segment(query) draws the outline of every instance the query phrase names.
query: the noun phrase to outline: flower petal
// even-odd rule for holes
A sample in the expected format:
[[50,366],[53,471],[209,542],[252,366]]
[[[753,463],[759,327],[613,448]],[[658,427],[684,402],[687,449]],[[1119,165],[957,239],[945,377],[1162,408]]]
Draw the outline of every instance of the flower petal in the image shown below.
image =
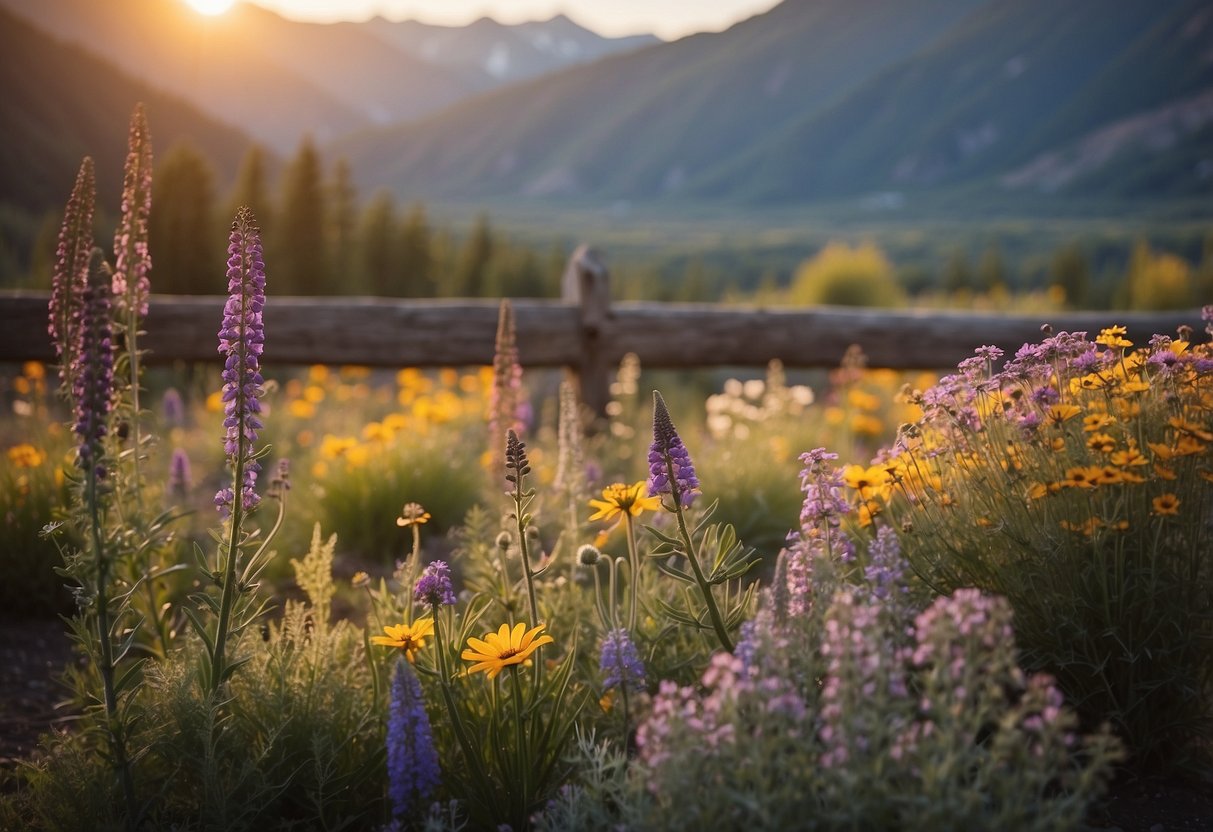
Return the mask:
[[515,625],[509,637],[509,647],[517,649],[521,643],[521,640],[526,630],[526,623],[519,621]]

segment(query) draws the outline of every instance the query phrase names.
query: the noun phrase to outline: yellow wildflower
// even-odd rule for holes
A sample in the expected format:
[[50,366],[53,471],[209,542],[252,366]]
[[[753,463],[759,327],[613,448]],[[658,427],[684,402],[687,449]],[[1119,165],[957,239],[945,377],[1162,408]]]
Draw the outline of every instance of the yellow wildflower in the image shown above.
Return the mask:
[[289,402],[288,407],[288,411],[293,418],[305,420],[315,417],[316,409],[314,404],[304,399],[296,399]]
[[498,631],[486,634],[483,639],[472,637],[468,639],[469,648],[462,651],[461,658],[474,664],[468,670],[469,674],[486,670],[490,679],[495,678],[505,667],[519,665],[526,661],[540,646],[555,641],[549,634],[539,635],[546,626],[542,623],[529,630],[524,622],[517,622],[511,631],[510,624],[502,624]]
[[1113,326],[1101,330],[1099,336],[1095,339],[1095,343],[1114,348],[1125,348],[1133,346],[1132,342],[1122,337],[1128,332],[1124,326]]
[[846,484],[857,491],[862,499],[870,500],[874,497],[886,495],[890,478],[887,470],[879,465],[866,468],[860,465],[846,465],[843,470],[843,479]]
[[635,517],[639,516],[645,511],[656,511],[661,507],[660,496],[647,496],[646,482],[642,480],[630,486],[620,483],[613,483],[602,490],[602,500],[591,499],[588,504],[598,510],[588,519],[592,522],[599,520],[610,520],[618,516],[622,517],[625,513]]
[[1113,452],[1110,457],[1112,464],[1123,467],[1140,466],[1148,464],[1146,457],[1141,453],[1137,447],[1131,445],[1128,449]]
[[1095,486],[1103,474],[1103,468],[1099,466],[1079,466],[1066,469],[1065,477],[1059,484],[1066,487],[1074,487],[1088,489]]
[[1168,492],[1156,497],[1152,501],[1153,513],[1160,516],[1169,515],[1177,515],[1180,503],[1180,501],[1176,494]]
[[1080,414],[1083,409],[1075,405],[1063,404],[1058,404],[1050,407],[1046,413],[1046,419],[1051,423],[1058,426]]
[[372,637],[371,642],[377,645],[399,648],[403,651],[410,663],[415,662],[416,652],[424,647],[424,640],[434,634],[434,618],[427,617],[415,621],[411,624],[405,623],[398,625],[388,625],[384,627],[386,635]]
[[1088,438],[1087,445],[1091,450],[1106,453],[1110,453],[1115,449],[1116,441],[1110,434],[1100,432],[1094,434]]
[[1089,432],[1094,432],[1102,430],[1103,428],[1115,423],[1115,419],[1106,413],[1092,413],[1084,417],[1084,431]]
[[31,444],[27,443],[21,443],[8,449],[8,457],[11,464],[18,468],[32,468],[41,466],[46,459],[46,454]]

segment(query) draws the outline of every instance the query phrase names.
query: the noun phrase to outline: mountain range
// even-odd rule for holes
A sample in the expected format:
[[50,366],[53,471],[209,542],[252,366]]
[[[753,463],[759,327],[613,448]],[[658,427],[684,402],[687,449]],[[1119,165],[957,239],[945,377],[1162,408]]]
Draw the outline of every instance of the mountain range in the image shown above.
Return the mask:
[[[0,162],[5,200],[41,206],[40,197],[22,195],[55,170],[57,199],[69,187],[82,147],[120,147],[133,97],[149,100],[156,135],[174,135],[178,125],[226,171],[245,136],[261,139],[285,156],[308,131],[323,143],[328,159],[346,158],[365,192],[385,186],[404,198],[432,201],[527,200],[541,206],[636,201],[716,205],[734,209],[853,200],[887,209],[902,209],[930,193],[965,209],[1003,199],[1021,207],[1064,202],[1128,206],[1172,199],[1200,207],[1213,192],[1213,5],[1201,0],[787,0],[728,29],[663,43],[651,37],[606,39],[563,17],[508,27],[486,18],[461,28],[382,20],[324,25],[292,22],[246,2],[215,19],[200,18],[178,0],[0,0],[72,47],[5,18],[4,113],[9,130]],[[118,101],[106,145],[89,139],[90,125],[101,127],[100,102]],[[174,119],[159,125],[156,110],[171,104]],[[48,135],[58,158],[41,158]]]
[[658,42],[654,36],[606,39],[560,15],[548,21],[507,26],[486,18],[466,27],[444,27],[376,19],[358,23],[323,24],[292,21],[251,3],[239,3],[220,16],[203,17],[179,0],[0,0],[0,4],[51,34],[101,56],[133,76],[191,101],[208,115],[231,123],[282,154],[291,151],[306,132],[325,142],[365,126],[415,119],[487,90],[618,51]]
[[251,139],[234,127],[204,115],[184,100],[119,71],[113,65],[78,48],[56,40],[0,8],[0,91],[0,125],[4,125],[0,150],[0,237],[22,236],[8,224],[22,221],[21,216],[38,218],[43,212],[60,210],[70,193],[81,158],[88,154],[95,160],[99,205],[116,210],[121,192],[129,122],[135,103],[144,102],[157,154],[162,152],[179,139],[186,138],[204,150],[223,178],[232,179]]
[[674,199],[764,205],[875,195],[895,208],[916,192],[945,190],[985,196],[1015,192],[1039,195],[1138,199],[1213,195],[1213,9],[1206,0],[867,0],[786,0],[774,9],[730,28],[607,58],[475,98],[418,122],[362,132],[332,144],[331,152],[349,157],[360,177],[424,199],[514,197],[631,200]]

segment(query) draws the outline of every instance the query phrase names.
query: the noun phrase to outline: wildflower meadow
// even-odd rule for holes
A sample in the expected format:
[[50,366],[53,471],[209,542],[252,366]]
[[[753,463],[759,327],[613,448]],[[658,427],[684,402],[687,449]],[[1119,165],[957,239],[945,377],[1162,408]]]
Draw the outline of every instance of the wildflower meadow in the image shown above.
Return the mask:
[[93,240],[94,164],[84,160],[60,231],[47,324],[57,366],[27,363],[9,377],[0,469],[0,510],[12,604],[62,610],[77,658],[63,677],[71,720],[47,734],[0,794],[0,828],[41,830],[240,829],[467,830],[683,829],[1066,830],[1099,824],[1111,784],[1147,771],[1198,780],[1213,771],[1213,306],[1204,307],[1205,332],[1162,333],[1135,345],[1112,320],[1100,333],[1050,332],[1010,354],[988,345],[941,377],[868,369],[857,349],[832,373],[801,380],[774,361],[763,378],[729,379],[705,399],[675,384],[649,391],[635,355],[619,366],[606,419],[587,413],[571,383],[527,372],[519,362],[511,304],[503,302],[493,365],[436,370],[274,366],[274,333],[262,314],[274,301],[274,267],[252,210],[235,212],[214,291],[228,294],[216,327],[217,365],[184,375],[148,365],[141,342],[150,286],[151,137],[141,109],[133,114],[120,221],[111,252]]

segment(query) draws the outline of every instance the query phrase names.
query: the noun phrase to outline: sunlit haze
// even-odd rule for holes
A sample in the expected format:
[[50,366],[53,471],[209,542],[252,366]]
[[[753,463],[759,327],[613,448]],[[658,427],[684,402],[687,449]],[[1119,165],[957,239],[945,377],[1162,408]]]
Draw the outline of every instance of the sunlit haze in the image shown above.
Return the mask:
[[[603,35],[615,36],[649,32],[668,40],[701,31],[719,31],[738,21],[770,9],[778,0],[581,0],[255,0],[256,4],[295,19],[328,22],[340,20],[362,20],[378,15],[394,20],[413,19],[432,24],[463,25],[487,15],[504,24],[546,19],[563,12],[579,23]],[[188,0],[194,7],[208,0]]]
[[185,0],[186,3],[200,13],[207,15],[218,15],[224,13],[233,6],[236,0]]

